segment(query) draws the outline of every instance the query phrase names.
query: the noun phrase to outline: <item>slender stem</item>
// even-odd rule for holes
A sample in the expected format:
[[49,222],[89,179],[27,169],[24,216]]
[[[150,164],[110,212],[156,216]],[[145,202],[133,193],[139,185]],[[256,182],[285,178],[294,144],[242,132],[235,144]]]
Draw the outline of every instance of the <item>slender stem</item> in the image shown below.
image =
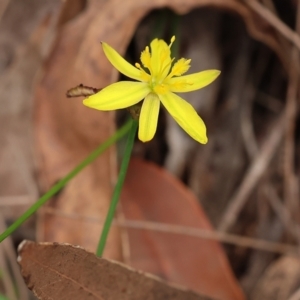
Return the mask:
[[123,160],[121,165],[117,183],[116,184],[113,194],[109,209],[105,220],[104,225],[96,253],[97,256],[102,256],[105,246],[107,238],[112,222],[116,209],[120,196],[124,182],[128,167],[134,143],[134,141],[138,125],[138,120],[132,120],[131,130],[130,130],[124,154]]
[[54,195],[61,189],[73,178],[83,169],[92,162],[102,153],[113,144],[127,133],[131,127],[132,122],[130,120],[113,135],[104,142],[85,159],[78,165],[68,174],[56,184],[45,194],[40,198],[19,218],[9,227],[0,235],[0,243],[11,234],[21,225],[32,215],[44,204]]

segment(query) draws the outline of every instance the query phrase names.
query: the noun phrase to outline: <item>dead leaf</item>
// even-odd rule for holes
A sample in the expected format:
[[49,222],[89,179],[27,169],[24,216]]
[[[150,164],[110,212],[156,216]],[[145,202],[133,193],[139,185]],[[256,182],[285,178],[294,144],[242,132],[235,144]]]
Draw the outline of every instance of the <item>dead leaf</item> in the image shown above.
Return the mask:
[[[232,272],[224,251],[218,242],[184,235],[175,235],[170,233],[128,228],[128,235],[130,247],[130,258],[128,262],[132,267],[152,273],[172,282],[180,284],[212,297],[225,300],[244,299],[244,296]],[[140,220],[193,227],[211,230],[212,228],[205,214],[193,193],[177,179],[163,169],[138,159],[132,159],[122,193],[122,210],[126,218],[132,220]]]
[[[44,72],[45,73],[37,88],[35,98],[35,120],[37,143],[39,158],[39,175],[44,192],[69,172],[98,145],[112,135],[114,131],[114,120],[112,114],[95,111],[84,107],[81,99],[66,99],[66,91],[80,83],[88,82],[93,86],[97,87],[101,84],[106,84],[110,81],[107,75],[111,68],[107,65],[101,65],[101,60],[91,61],[89,49],[83,47],[91,45],[97,49],[97,53],[101,58],[101,51],[98,41],[98,36],[95,31],[89,42],[86,37],[91,35],[90,31],[95,27],[91,26],[91,20],[95,20],[103,4],[103,1],[91,1],[89,8],[73,20],[68,22],[60,33],[54,46],[53,51],[47,61]],[[85,222],[82,218],[89,217],[104,218],[110,201],[116,168],[115,152],[112,148],[107,151],[66,186],[44,209],[39,212],[38,235],[38,240],[58,241],[84,245],[88,249],[95,250],[101,231],[101,224]],[[121,260],[120,243],[117,229],[112,229],[109,239],[107,251],[109,257]],[[81,215],[81,219],[73,219],[64,216],[74,214]],[[59,215],[47,212],[50,208],[61,213]],[[78,60],[85,64],[84,70],[78,64]]]
[[100,258],[80,247],[67,244],[49,243],[36,243],[29,241],[23,241],[20,245],[18,250],[19,254],[18,261],[21,267],[22,276],[23,276],[29,289],[31,289],[39,299],[50,299],[57,300],[70,299],[74,300],[78,299],[125,300],[165,300],[169,299],[176,300],[208,300],[213,298],[201,296],[191,291],[181,288],[172,286],[151,275],[134,270],[119,263]]

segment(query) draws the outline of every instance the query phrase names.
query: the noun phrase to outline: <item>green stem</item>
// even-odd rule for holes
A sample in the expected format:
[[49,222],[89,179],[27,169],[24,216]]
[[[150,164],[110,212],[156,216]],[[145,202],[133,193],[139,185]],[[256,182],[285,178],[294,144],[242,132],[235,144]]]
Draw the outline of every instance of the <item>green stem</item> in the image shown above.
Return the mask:
[[134,141],[138,125],[138,120],[132,120],[131,130],[130,130],[124,154],[123,160],[121,165],[117,183],[116,184],[113,194],[109,209],[108,210],[101,236],[98,245],[96,253],[97,256],[102,256],[106,242],[107,238],[112,222],[116,209],[120,196],[124,182],[128,167],[132,150],[133,149]]
[[92,162],[102,153],[108,148],[121,138],[128,132],[131,127],[132,121],[130,120],[113,135],[104,142],[85,159],[78,165],[67,175],[56,184],[45,194],[36,202],[19,218],[0,235],[0,243],[11,234],[21,225],[32,215],[44,204],[53,196],[60,190],[85,167]]

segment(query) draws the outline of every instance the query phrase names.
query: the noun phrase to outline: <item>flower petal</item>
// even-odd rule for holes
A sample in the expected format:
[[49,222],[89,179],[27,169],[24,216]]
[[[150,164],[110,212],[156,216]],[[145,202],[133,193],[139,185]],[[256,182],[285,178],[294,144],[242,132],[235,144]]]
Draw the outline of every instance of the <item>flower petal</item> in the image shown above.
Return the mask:
[[219,75],[221,71],[215,70],[208,70],[196,73],[195,73],[188,75],[178,77],[174,77],[170,78],[167,82],[171,91],[174,92],[182,93],[184,92],[188,92],[200,89],[208,85],[214,81]]
[[100,110],[111,110],[120,109],[131,106],[141,101],[150,91],[149,87],[145,83],[137,82],[126,81],[122,81],[110,85],[99,92],[83,100],[83,104],[89,107]]
[[106,43],[102,41],[102,47],[105,54],[107,58],[114,67],[121,73],[131,78],[136,80],[141,81],[141,75],[140,70],[135,67],[125,60],[119,53]]
[[193,138],[197,141],[203,144],[206,144],[208,140],[206,134],[206,127],[203,121],[194,109],[193,106],[177,95],[172,93],[168,93],[163,95],[159,95],[159,97],[165,107],[178,124]]
[[139,129],[138,136],[141,141],[145,142],[150,141],[153,137],[156,131],[158,119],[160,105],[160,101],[157,95],[153,93],[149,93],[146,97],[143,103],[141,110],[139,121]]
[[154,39],[151,43],[150,45],[151,49],[151,74],[155,77],[159,77],[160,79],[164,79],[168,74],[171,67],[172,60],[171,57],[171,51],[169,47],[164,40],[158,39]]

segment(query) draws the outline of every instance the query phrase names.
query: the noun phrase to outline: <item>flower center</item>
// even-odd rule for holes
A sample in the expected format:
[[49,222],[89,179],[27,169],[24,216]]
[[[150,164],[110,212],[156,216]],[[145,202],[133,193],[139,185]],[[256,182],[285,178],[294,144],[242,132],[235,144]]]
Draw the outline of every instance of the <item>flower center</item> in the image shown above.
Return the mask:
[[[168,83],[169,79],[175,76],[180,76],[188,70],[190,66],[190,58],[189,60],[182,58],[177,61],[171,69],[173,60],[175,60],[171,58],[171,53],[170,49],[175,40],[175,35],[171,39],[169,46],[162,40],[155,39],[151,43],[151,53],[148,46],[142,51],[140,59],[142,64],[142,67],[138,62],[134,65],[140,70],[141,74],[141,81],[148,83],[151,90],[158,94],[164,94],[168,92],[170,87]],[[148,69],[149,73],[144,70]]]

